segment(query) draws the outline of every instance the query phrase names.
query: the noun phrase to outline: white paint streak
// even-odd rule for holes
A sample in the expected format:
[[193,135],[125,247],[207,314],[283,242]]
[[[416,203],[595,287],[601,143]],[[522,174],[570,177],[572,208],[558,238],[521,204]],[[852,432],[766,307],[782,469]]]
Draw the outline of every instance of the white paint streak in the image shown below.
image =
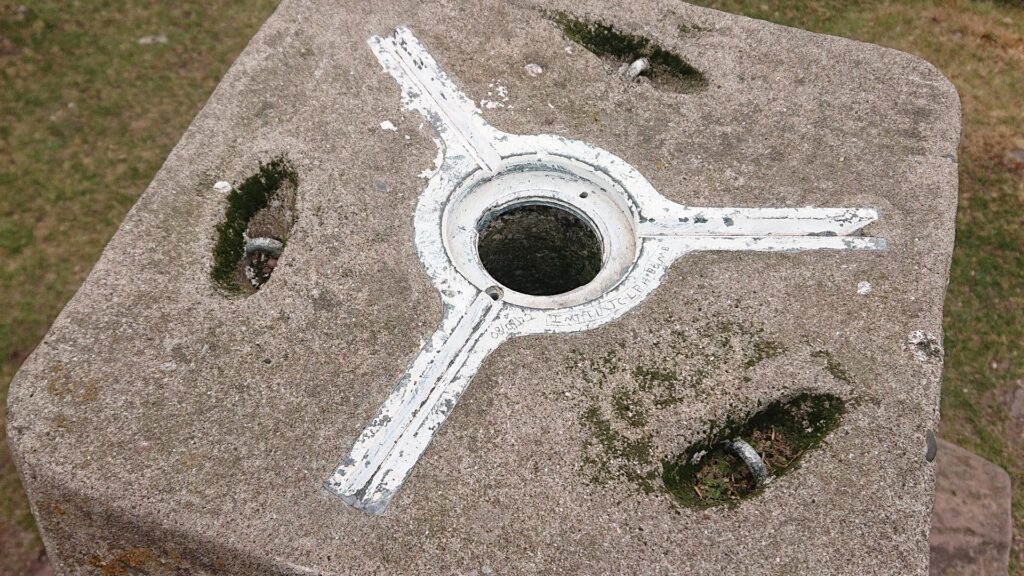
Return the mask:
[[357,440],[349,456],[327,481],[326,486],[353,506],[374,514],[383,512],[391,496],[404,480],[472,377],[484,357],[502,341],[488,337],[488,328],[500,311],[503,304],[481,291],[467,310],[452,323],[442,327],[424,347],[410,369]]
[[407,28],[397,28],[394,35],[386,38],[374,37],[370,39],[369,44],[385,70],[389,72],[402,87],[406,107],[421,112],[434,126],[450,149],[454,146],[458,146],[471,155],[480,167],[493,172],[500,162],[500,157],[490,144],[496,131],[483,120],[480,112],[464,94],[451,82],[432,57]]
[[380,123],[380,129],[387,131],[397,131],[397,127],[389,120],[385,120]]
[[[879,216],[869,208],[695,208],[674,204],[658,193],[637,170],[615,155],[589,144],[552,135],[516,135],[500,132],[487,124],[478,108],[453,83],[407,28],[400,28],[387,38],[374,37],[367,41],[383,67],[401,87],[403,107],[420,112],[438,133],[435,166],[419,174],[428,180],[416,206],[413,235],[418,256],[442,298],[445,313],[440,326],[353,445],[350,453],[325,482],[325,487],[351,505],[372,514],[382,514],[489,353],[511,337],[529,334],[576,332],[600,326],[619,318],[657,289],[673,261],[693,251],[776,251],[885,249],[885,240],[858,235]],[[589,285],[551,297],[530,296],[505,289],[503,298],[493,299],[486,292],[495,283],[476,256],[476,222],[487,213],[518,202],[551,204],[584,215],[598,231],[605,256],[601,272]],[[508,89],[500,83],[494,83],[480,106],[496,109],[508,101]],[[395,127],[386,120],[380,128],[391,131]]]

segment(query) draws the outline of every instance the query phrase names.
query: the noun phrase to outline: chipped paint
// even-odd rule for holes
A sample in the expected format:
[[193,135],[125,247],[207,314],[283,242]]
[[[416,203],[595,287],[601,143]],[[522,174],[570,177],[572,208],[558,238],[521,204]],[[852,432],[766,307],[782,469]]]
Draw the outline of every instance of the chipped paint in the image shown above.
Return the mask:
[[[808,250],[885,249],[885,240],[857,235],[879,215],[871,208],[694,208],[673,203],[656,191],[643,175],[619,157],[589,144],[553,135],[513,135],[490,127],[475,103],[463,94],[409,30],[401,27],[388,37],[373,37],[367,42],[386,72],[401,86],[403,108],[421,113],[437,133],[438,156],[434,168],[419,174],[428,180],[415,209],[414,238],[417,254],[443,300],[442,322],[324,486],[347,503],[370,514],[383,513],[488,354],[512,337],[530,334],[577,332],[612,322],[642,302],[660,283],[673,261],[693,251],[755,251],[794,252]],[[554,296],[533,296],[498,287],[479,261],[476,251],[479,223],[489,215],[518,205],[551,205],[575,213],[593,227],[602,241],[602,269],[589,284]],[[508,102],[507,87],[493,83],[487,96]]]
[[939,362],[942,360],[944,353],[938,338],[935,336],[922,330],[915,330],[908,335],[904,348],[910,351],[919,362],[926,363]]

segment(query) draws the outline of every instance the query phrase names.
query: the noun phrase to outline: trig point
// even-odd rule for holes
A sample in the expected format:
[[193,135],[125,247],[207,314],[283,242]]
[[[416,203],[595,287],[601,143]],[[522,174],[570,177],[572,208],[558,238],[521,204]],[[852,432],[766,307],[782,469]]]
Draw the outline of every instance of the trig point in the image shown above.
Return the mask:
[[297,0],[283,4],[235,63],[10,389],[9,439],[54,565],[65,574],[926,574],[942,349],[941,321],[956,203],[959,102],[953,86],[928,63],[907,54],[672,2],[574,2],[467,5],[402,2],[389,6]]

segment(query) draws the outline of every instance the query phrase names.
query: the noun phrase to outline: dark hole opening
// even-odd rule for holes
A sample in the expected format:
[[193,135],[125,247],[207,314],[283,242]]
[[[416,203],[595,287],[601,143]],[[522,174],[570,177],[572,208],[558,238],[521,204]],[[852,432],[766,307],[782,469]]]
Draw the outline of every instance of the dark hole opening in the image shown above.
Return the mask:
[[656,87],[675,92],[688,93],[705,89],[708,83],[706,76],[679,56],[646,37],[621,31],[603,22],[582,20],[563,12],[552,12],[547,16],[560,26],[567,38],[578,43],[597,56],[627,65],[642,57],[647,58],[651,69],[645,73]]
[[600,239],[593,228],[579,217],[567,210],[545,205],[526,205],[512,208],[485,221],[479,230],[478,251],[483,266],[492,277],[505,287],[521,293],[542,296],[562,294],[589,283],[601,269],[602,252]]

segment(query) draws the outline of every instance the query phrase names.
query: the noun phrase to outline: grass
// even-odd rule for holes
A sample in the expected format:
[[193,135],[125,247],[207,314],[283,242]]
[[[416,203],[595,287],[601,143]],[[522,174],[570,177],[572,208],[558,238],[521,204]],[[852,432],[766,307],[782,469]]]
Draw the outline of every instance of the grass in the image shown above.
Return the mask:
[[[18,366],[42,338],[46,329],[83,280],[112,234],[237,54],[277,4],[272,0],[250,0],[244,4],[223,1],[141,2],[98,0],[87,2],[36,0],[19,4],[0,0],[0,303],[0,402],[6,403],[6,390]],[[41,551],[27,504],[4,443],[0,441],[0,574],[26,574]],[[139,44],[143,37],[156,37],[153,43]]]
[[[274,0],[153,2],[35,0],[20,6],[0,0],[0,303],[0,401],[12,376],[90,269],[110,236],[235,56],[276,4]],[[935,64],[959,87],[964,117],[957,241],[945,314],[946,358],[941,435],[1007,468],[1014,483],[1015,544],[1011,574],[1024,576],[1024,451],[1008,421],[1008,399],[1024,379],[1024,165],[1014,162],[1007,153],[1024,147],[1024,6],[1019,0],[987,1],[957,0],[816,0],[782,1],[696,0],[701,4],[789,25],[885,45],[920,55]],[[40,551],[26,503],[4,447],[0,443],[0,574],[24,574]],[[168,42],[140,45],[139,38],[164,34]]]

